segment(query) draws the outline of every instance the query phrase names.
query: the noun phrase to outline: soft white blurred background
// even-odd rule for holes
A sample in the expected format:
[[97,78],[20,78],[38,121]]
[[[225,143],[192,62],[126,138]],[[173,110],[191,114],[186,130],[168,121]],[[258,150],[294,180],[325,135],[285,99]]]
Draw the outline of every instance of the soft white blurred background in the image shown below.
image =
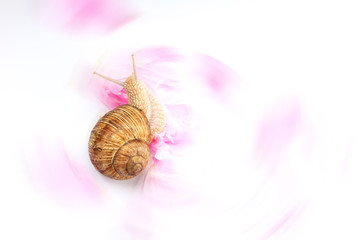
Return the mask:
[[[1,71],[0,104],[2,112],[0,199],[0,239],[250,239],[360,239],[358,220],[360,212],[359,201],[359,124],[360,36],[360,6],[358,1],[230,1],[132,1],[127,3],[134,16],[127,23],[108,31],[70,31],[61,25],[64,20],[54,21],[46,1],[1,1],[1,45],[0,49]],[[196,155],[205,157],[193,165],[202,170],[183,170],[184,174],[201,194],[203,202],[179,208],[152,208],[150,216],[137,224],[149,226],[149,232],[125,231],[122,217],[127,210],[130,199],[136,199],[136,192],[128,188],[134,184],[108,181],[99,182],[104,197],[94,203],[86,198],[75,201],[58,200],[62,197],[45,191],[28,172],[38,161],[34,159],[39,135],[43,139],[61,138],[71,157],[90,169],[86,149],[89,132],[95,119],[106,111],[105,107],[92,96],[81,91],[77,80],[79,68],[83,62],[96,63],[104,52],[113,49],[136,49],[153,45],[178,47],[187,51],[198,52],[214,57],[234,69],[243,81],[243,89],[234,99],[239,109],[224,109],[219,106],[204,106],[204,112],[216,112],[210,121],[215,126],[204,130],[200,139],[204,140],[195,153],[183,163],[190,163]],[[279,159],[256,153],[255,139],[264,118],[275,109],[287,109],[287,101],[301,109],[301,126],[296,128],[298,137]],[[206,160],[210,161],[204,170],[201,166]],[[272,169],[272,161],[277,163],[276,171]]]

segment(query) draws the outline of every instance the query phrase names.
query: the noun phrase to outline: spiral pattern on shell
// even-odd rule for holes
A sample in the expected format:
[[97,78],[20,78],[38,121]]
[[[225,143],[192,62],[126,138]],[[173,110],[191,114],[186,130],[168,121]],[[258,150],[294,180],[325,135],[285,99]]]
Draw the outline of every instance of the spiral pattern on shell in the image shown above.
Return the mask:
[[91,161],[97,170],[110,178],[123,180],[137,176],[141,171],[145,169],[150,159],[150,152],[148,144],[151,142],[151,133],[148,119],[143,111],[131,105],[122,105],[105,114],[96,124],[91,133],[89,143],[89,152]]

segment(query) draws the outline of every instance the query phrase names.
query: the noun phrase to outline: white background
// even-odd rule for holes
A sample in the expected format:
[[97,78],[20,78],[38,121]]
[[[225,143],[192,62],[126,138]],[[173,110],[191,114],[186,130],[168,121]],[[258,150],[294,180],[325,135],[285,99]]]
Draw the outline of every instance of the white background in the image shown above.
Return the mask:
[[[309,120],[319,135],[312,158],[319,158],[310,173],[298,162],[307,161],[300,158],[286,164],[298,166],[300,186],[308,196],[306,210],[284,234],[274,235],[272,239],[360,239],[358,220],[360,214],[359,201],[359,124],[360,34],[360,7],[357,1],[180,1],[136,1],[132,3],[141,13],[139,17],[111,34],[96,35],[90,34],[68,34],[48,23],[37,14],[40,1],[2,1],[0,6],[1,45],[0,49],[1,71],[0,101],[2,113],[1,122],[1,168],[0,239],[134,239],[122,229],[120,216],[117,224],[112,209],[116,206],[116,213],[121,216],[130,197],[118,191],[121,185],[103,181],[106,197],[105,204],[93,208],[84,202],[68,206],[49,196],[34,183],[27,173],[27,168],[37,159],[32,159],[31,153],[36,145],[36,136],[40,135],[46,139],[56,136],[64,137],[66,148],[78,159],[87,159],[86,148],[88,133],[96,114],[106,109],[93,98],[79,92],[76,80],[77,67],[81,61],[95,62],[102,52],[114,46],[121,49],[138,48],[154,45],[168,45],[206,54],[216,58],[232,67],[249,86],[243,105],[248,112],[255,115],[265,109],[265,105],[290,93],[297,93]],[[268,209],[279,210],[279,202],[271,202],[264,199],[264,209],[255,208],[248,211],[236,210],[218,215],[214,212],[195,214],[191,207],[183,209],[163,210],[153,213],[160,224],[154,225],[152,239],[267,239],[261,233],[263,224],[257,231],[253,221],[254,215],[265,215],[278,216]],[[232,190],[239,185],[223,172],[216,176],[217,180],[206,180],[217,170],[211,169],[199,179],[189,174],[204,193],[218,203],[227,206],[230,197],[240,201],[243,193]],[[252,186],[250,173],[241,170],[250,190]],[[291,176],[282,176],[282,181],[291,181]],[[251,132],[256,126],[249,129],[245,126],[238,128]],[[227,136],[220,133],[221,143]]]

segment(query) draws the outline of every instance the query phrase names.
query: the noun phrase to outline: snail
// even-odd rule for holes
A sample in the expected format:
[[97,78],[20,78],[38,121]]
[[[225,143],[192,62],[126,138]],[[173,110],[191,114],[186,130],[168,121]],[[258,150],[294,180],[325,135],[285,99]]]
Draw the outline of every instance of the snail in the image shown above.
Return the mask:
[[150,159],[150,154],[149,145],[152,141],[156,133],[161,133],[166,125],[166,120],[164,110],[162,106],[143,82],[137,78],[134,56],[132,54],[133,74],[124,81],[121,81],[104,76],[96,72],[94,74],[120,85],[125,89],[128,96],[128,104],[122,105],[110,111],[100,118],[91,132],[89,142],[89,153],[91,162],[99,172],[106,176],[114,179],[125,180],[136,176],[142,172],[146,167]]

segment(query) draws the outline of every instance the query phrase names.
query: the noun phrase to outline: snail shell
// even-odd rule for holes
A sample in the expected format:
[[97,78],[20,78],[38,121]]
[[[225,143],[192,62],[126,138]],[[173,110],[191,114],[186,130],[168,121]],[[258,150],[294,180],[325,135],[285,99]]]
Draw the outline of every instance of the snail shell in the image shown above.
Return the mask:
[[89,152],[91,160],[96,169],[106,176],[114,179],[125,180],[136,176],[145,169],[150,159],[150,152],[148,144],[151,142],[151,135],[149,123],[144,112],[136,107],[129,105],[122,105],[105,114],[96,124],[91,133],[89,144]]

